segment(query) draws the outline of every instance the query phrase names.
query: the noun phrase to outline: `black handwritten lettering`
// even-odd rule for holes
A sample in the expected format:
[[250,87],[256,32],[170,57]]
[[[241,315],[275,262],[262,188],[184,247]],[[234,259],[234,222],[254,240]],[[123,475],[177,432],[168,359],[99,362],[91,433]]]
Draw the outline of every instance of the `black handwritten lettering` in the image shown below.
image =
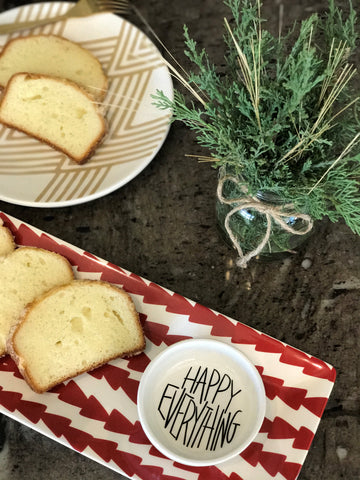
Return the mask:
[[[227,433],[226,439],[227,443],[231,443],[236,433],[237,429],[240,425],[240,423],[236,423],[235,420],[236,416],[241,413],[241,410],[236,410],[232,417],[230,428],[228,428]],[[231,427],[232,429],[232,433],[230,433],[231,431]]]
[[227,411],[229,407],[232,402],[233,398],[237,395],[243,390],[241,389],[240,389],[234,393],[233,392],[233,383],[231,383],[230,388],[231,388],[230,397],[226,408],[225,411]]
[[217,385],[216,392],[215,390],[214,395],[212,401],[214,403],[219,393],[224,392],[226,392],[230,387],[230,385],[232,381],[229,376],[230,375],[224,374],[221,379],[219,383]]
[[216,409],[215,413],[211,426],[207,425],[208,433],[208,437],[206,446],[206,450],[209,450],[209,448],[214,432],[216,428],[216,423],[218,420],[218,419],[220,408],[219,404]]
[[[217,425],[217,427],[213,437],[213,440],[210,448],[213,452],[216,449],[220,440],[220,446],[223,447],[225,442],[228,436],[228,432],[231,427],[233,423],[233,415],[229,412],[226,419],[225,416],[225,412],[224,409],[221,413],[221,417]],[[233,433],[232,438],[233,438],[235,433]]]
[[[170,406],[169,406],[166,418],[165,419],[165,429],[169,425],[172,420],[172,419],[176,419],[176,415],[177,411],[181,408],[181,403],[182,405],[183,398],[186,394],[186,390],[182,390],[179,399],[177,399],[177,392],[176,390],[173,397],[171,400]],[[175,406],[172,405],[175,403]]]
[[213,369],[212,373],[211,373],[207,388],[205,394],[205,400],[207,399],[209,391],[212,387],[214,387],[219,383],[220,379],[220,374],[218,370],[217,369]]
[[177,433],[176,432],[179,427],[178,428],[178,423],[181,422],[181,417],[182,419],[185,412],[182,409],[184,405],[188,402],[189,402],[193,401],[193,397],[187,394],[185,390],[183,390],[180,398],[172,415],[173,420],[169,430],[171,435],[176,439],[178,439],[179,434]]
[[172,408],[172,404],[174,400],[175,397],[174,392],[172,395],[171,392],[167,395],[168,390],[170,390],[172,388],[176,390],[177,390],[180,388],[176,386],[171,384],[167,384],[161,398],[160,402],[158,406],[158,410],[162,418],[165,420],[166,416],[163,414],[162,409],[162,405],[165,400],[166,399],[170,399],[171,401],[170,407],[168,407],[168,413]]
[[[197,408],[196,404],[193,399],[193,397],[189,397],[189,401],[187,403],[184,413],[177,430],[176,438],[177,440],[182,433],[182,435],[183,439],[184,437],[183,444],[185,445],[187,437],[188,437],[188,433],[189,423],[191,429],[191,423],[190,423],[194,418],[195,417],[197,412]],[[195,422],[196,424],[196,419]]]
[[[193,424],[193,426],[188,439],[184,439],[184,440],[183,444],[187,446],[187,448],[190,444],[190,443],[193,438],[195,432],[195,438],[194,443],[196,440],[196,428],[199,424],[201,418],[201,423],[208,414],[209,407],[208,406],[208,402],[205,402],[205,403],[200,410],[198,415],[195,415],[195,420]],[[196,412],[200,409],[196,408]]]
[[194,394],[199,386],[201,386],[200,401],[201,404],[203,401],[203,397],[206,386],[208,370],[209,369],[205,368],[201,375],[199,380],[194,390]]
[[239,408],[231,412],[231,406],[235,397],[239,395],[242,389],[236,389],[232,378],[226,373],[221,373],[218,369],[199,366],[197,369],[190,367],[183,378],[181,385],[167,384],[162,393],[158,407],[158,411],[163,422],[164,427],[175,440],[190,448],[200,448],[213,451],[233,441],[241,425],[239,419],[242,412]]
[[198,381],[198,377],[200,373],[201,369],[201,366],[199,366],[198,370],[194,378],[192,378],[191,379],[190,374],[192,370],[192,367],[191,367],[184,378],[183,383],[181,388],[186,388],[186,383],[189,382],[190,382],[191,386],[190,389],[190,393],[193,393],[193,389],[196,388],[197,383]]

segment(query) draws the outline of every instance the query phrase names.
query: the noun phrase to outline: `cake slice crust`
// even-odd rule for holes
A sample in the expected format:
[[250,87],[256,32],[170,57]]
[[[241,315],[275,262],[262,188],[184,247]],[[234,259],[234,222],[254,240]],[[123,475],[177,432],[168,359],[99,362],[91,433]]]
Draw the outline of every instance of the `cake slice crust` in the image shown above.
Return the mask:
[[105,282],[93,280],[75,280],[69,284],[55,288],[38,298],[26,308],[18,323],[12,330],[7,343],[9,352],[25,379],[33,390],[39,393],[46,391],[58,384],[81,373],[95,369],[113,359],[132,356],[142,352],[145,347],[145,340],[138,314],[130,296],[121,288]]
[[1,257],[3,257],[14,251],[16,247],[14,239],[9,229],[4,226],[2,221],[0,217],[0,260],[1,262]]
[[75,278],[71,265],[65,257],[54,252],[36,247],[16,247],[10,232],[6,227],[0,225],[0,249],[3,253],[0,258],[0,356],[7,354],[6,341],[12,326],[16,324],[20,315],[28,303],[32,301],[40,295],[56,286],[67,284]]
[[23,132],[39,140],[64,153],[70,158],[79,164],[86,162],[92,155],[106,134],[106,124],[98,106],[88,94],[75,83],[55,77],[25,73],[19,73],[12,76],[7,85],[0,102],[0,122],[7,126]]
[[108,85],[108,80],[98,59],[89,51],[73,41],[57,35],[38,34],[18,37],[10,40],[4,47],[0,55],[0,86],[4,88],[14,73],[25,72],[54,76],[67,79],[76,83],[87,90],[93,96],[96,101],[101,102],[105,97]]

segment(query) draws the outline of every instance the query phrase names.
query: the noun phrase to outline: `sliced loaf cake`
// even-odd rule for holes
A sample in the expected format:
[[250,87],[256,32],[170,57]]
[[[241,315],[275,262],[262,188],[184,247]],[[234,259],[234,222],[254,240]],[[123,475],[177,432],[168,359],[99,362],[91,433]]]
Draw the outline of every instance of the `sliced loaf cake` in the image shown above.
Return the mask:
[[55,77],[25,73],[19,73],[12,76],[6,87],[0,102],[0,122],[7,126],[23,132],[49,145],[53,148],[64,153],[78,164],[86,162],[93,154],[106,133],[106,124],[98,106],[88,94],[75,83]]
[[75,42],[57,35],[50,35],[40,34],[36,35],[21,36],[10,40],[4,47],[0,55],[0,86],[4,88],[14,73],[24,72],[49,75],[67,79],[77,83],[93,95],[96,101],[101,102],[107,93],[108,80],[99,61],[92,53]]
[[124,290],[109,283],[93,280],[74,280],[71,284],[55,288],[38,298],[26,308],[18,324],[14,326],[8,340],[8,349],[25,379],[33,390],[39,393],[49,390],[54,386],[85,371],[89,371],[115,358],[136,355],[145,349],[145,341],[138,314],[131,298]]
[[74,278],[73,271],[69,262],[62,256],[56,253],[36,247],[23,247],[15,248],[15,243],[10,244],[9,231],[4,226],[0,226],[0,241],[2,246],[6,245],[6,248],[0,248],[3,253],[0,258],[0,356],[6,355],[6,342],[10,329],[17,321],[26,305],[31,302],[40,295],[56,286],[70,283]]

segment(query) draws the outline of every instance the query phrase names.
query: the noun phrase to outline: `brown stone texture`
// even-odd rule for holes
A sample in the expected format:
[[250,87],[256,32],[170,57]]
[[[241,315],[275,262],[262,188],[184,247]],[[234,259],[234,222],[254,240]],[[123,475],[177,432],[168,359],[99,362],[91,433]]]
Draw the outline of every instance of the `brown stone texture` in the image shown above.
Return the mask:
[[[193,135],[182,124],[174,123],[163,147],[148,167],[127,185],[107,196],[86,204],[56,209],[37,209],[0,202],[1,210],[167,288],[251,326],[331,364],[337,369],[337,379],[326,409],[300,475],[299,480],[356,480],[360,478],[360,359],[360,239],[342,222],[334,224],[326,220],[319,223],[310,239],[293,255],[281,260],[264,262],[253,261],[246,270],[235,267],[236,253],[221,241],[216,225],[215,208],[217,173],[208,163],[201,163],[187,155],[207,154],[196,143]],[[0,480],[38,479],[120,479],[120,475],[6,418],[6,442],[0,457]],[[168,48],[184,66],[188,66],[183,44],[182,26],[186,23],[201,48],[205,46],[215,62],[221,62],[223,55],[223,18],[228,11],[220,0],[132,0]],[[268,27],[276,31],[280,18],[284,28],[295,19],[301,19],[316,11],[321,13],[327,6],[327,0],[264,0],[263,16],[268,19]],[[132,13],[128,18],[146,32],[146,26]],[[3,2],[3,8],[13,7],[13,2]],[[346,8],[347,0],[339,2]]]

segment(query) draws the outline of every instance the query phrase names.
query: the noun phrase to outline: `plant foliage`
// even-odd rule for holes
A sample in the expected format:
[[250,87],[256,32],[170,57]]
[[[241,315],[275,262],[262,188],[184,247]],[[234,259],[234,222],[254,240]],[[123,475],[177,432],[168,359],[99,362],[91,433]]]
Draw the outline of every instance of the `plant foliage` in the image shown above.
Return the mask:
[[266,191],[292,201],[296,209],[307,212],[314,220],[328,216],[334,223],[342,217],[353,232],[360,234],[360,199],[359,190],[360,156],[359,94],[355,90],[357,75],[356,70],[350,60],[357,43],[356,14],[349,0],[350,14],[346,17],[333,0],[329,0],[329,10],[322,16],[315,14],[300,23],[295,23],[288,33],[275,36],[265,29],[261,13],[260,0],[224,0],[232,15],[230,22],[224,21],[225,66],[221,71],[211,61],[205,49],[200,51],[184,26],[186,54],[194,65],[194,70],[186,80],[186,85],[198,93],[200,98],[188,98],[177,89],[172,101],[159,90],[154,96],[156,105],[162,109],[173,109],[173,119],[183,122],[196,133],[198,144],[208,149],[213,167],[226,167],[227,172],[240,176],[246,185],[251,196],[260,191]]

